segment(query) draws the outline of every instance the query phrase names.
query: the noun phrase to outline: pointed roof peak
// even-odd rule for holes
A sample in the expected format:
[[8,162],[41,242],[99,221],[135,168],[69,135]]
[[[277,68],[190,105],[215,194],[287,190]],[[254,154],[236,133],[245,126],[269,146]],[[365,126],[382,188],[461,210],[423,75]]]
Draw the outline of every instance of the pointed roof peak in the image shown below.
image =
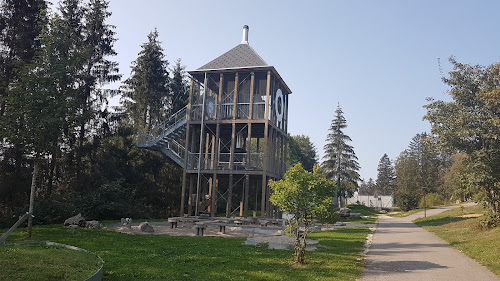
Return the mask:
[[256,52],[248,43],[248,35],[249,27],[246,25],[244,25],[242,39],[241,43],[225,53],[213,60],[199,68],[196,70],[206,70],[227,69],[257,67],[269,66]]

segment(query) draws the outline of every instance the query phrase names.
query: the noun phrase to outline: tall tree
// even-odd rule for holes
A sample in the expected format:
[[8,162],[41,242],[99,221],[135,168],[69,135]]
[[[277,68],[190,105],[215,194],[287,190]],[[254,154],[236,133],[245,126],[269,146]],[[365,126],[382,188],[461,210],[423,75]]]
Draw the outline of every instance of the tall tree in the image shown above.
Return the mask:
[[123,94],[122,102],[129,113],[132,120],[137,130],[149,130],[167,114],[170,101],[169,83],[168,62],[165,58],[164,51],[158,38],[158,32],[156,29],[148,35],[148,42],[143,44],[138,57],[132,64],[132,72],[130,77],[124,81]]
[[315,146],[310,140],[309,136],[302,135],[298,135],[294,136],[288,135],[288,163],[292,164],[301,163],[304,169],[310,172],[312,172],[315,164],[317,163],[317,158],[318,158]]
[[[81,167],[81,160],[85,152],[85,142],[90,135],[98,135],[101,131],[105,131],[108,126],[106,122],[107,112],[108,98],[112,95],[117,93],[117,91],[103,88],[103,85],[120,80],[121,76],[118,72],[118,62],[110,60],[110,57],[115,56],[114,44],[116,41],[114,30],[115,26],[109,24],[105,21],[112,15],[108,10],[109,2],[104,0],[90,0],[84,8],[84,12],[83,25],[81,29],[82,33],[75,36],[82,36],[82,49],[88,54],[88,58],[81,72],[83,78],[83,82],[79,88],[78,96],[79,104],[79,128],[76,134],[78,137],[78,146],[76,156],[76,176],[77,182],[81,181],[80,175]],[[74,21],[75,26],[78,26],[78,22]],[[75,0],[67,2],[80,2]]]
[[18,78],[19,71],[27,64],[31,62],[35,54],[40,49],[40,41],[39,36],[44,27],[47,23],[47,1],[43,0],[1,0],[0,3],[0,117],[5,114],[7,98],[10,84]]
[[[70,28],[56,15],[50,25],[49,29],[41,35],[42,48],[37,54],[33,63],[28,65],[24,68],[20,79],[13,84],[7,105],[10,109],[7,113],[10,127],[6,130],[10,131],[9,139],[19,139],[15,143],[22,144],[24,151],[33,157],[33,168],[29,212],[33,213],[34,194],[37,183],[40,161],[57,153],[65,128],[73,126],[71,122],[75,120],[73,116],[76,104],[74,97],[76,96],[75,85],[79,83],[77,75],[82,66],[86,56],[73,49],[74,45],[71,41]],[[32,222],[31,217],[28,222],[28,234],[30,237]]]
[[24,123],[22,119],[13,119],[11,114],[15,115],[17,110],[10,105],[13,95],[14,83],[22,78],[24,68],[33,61],[35,55],[40,49],[40,35],[48,22],[47,11],[48,7],[47,0],[0,0],[0,164],[0,205],[13,205],[25,203],[26,194],[30,192],[25,188],[29,182],[29,160],[24,156],[32,151],[26,150],[24,139],[16,133],[24,133]]
[[417,207],[419,198],[424,192],[429,193],[435,193],[441,191],[443,184],[443,177],[450,165],[447,154],[443,153],[439,150],[435,139],[424,132],[413,137],[407,149],[401,153],[396,161],[395,169],[396,175],[396,186],[395,201],[397,205],[407,210],[412,209]]
[[454,69],[449,73],[449,77],[443,78],[444,83],[452,87],[447,93],[454,99],[450,102],[429,100],[429,104],[425,106],[427,113],[424,118],[430,121],[433,133],[438,137],[440,144],[452,152],[466,153],[468,157],[465,161],[469,175],[469,185],[482,191],[485,201],[490,207],[493,213],[500,213],[500,137],[500,75],[500,64],[493,64],[487,67],[459,63],[453,58],[449,58]]
[[390,159],[387,154],[384,154],[380,160],[378,166],[377,170],[378,172],[376,182],[377,189],[380,195],[389,195],[393,193],[394,189],[394,182],[395,178],[394,169]]
[[189,94],[189,87],[188,82],[185,71],[185,67],[181,63],[181,59],[177,59],[175,64],[172,70],[171,69],[172,77],[170,87],[171,94],[171,99],[170,104],[171,112],[169,115],[175,113],[186,106],[188,102]]
[[324,147],[325,152],[324,161],[322,164],[322,169],[328,178],[336,181],[339,191],[340,206],[344,204],[345,198],[352,196],[354,192],[358,187],[358,182],[360,178],[358,173],[359,169],[358,159],[355,154],[353,146],[347,144],[353,140],[342,131],[347,127],[347,123],[340,105],[338,105],[334,119],[332,121],[326,141],[327,143]]

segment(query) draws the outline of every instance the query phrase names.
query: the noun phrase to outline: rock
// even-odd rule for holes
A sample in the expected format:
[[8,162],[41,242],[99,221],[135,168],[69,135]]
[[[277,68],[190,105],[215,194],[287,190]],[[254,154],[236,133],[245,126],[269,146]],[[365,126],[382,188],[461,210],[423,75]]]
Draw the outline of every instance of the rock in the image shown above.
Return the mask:
[[146,232],[150,232],[150,233],[154,232],[154,230],[152,226],[147,222],[142,222],[141,224],[140,222],[139,228],[141,231]]
[[86,223],[86,227],[88,228],[97,229],[101,229],[102,227],[102,226],[99,221],[89,221]]
[[346,208],[340,208],[340,209],[337,213],[341,218],[345,218],[350,216],[351,210],[352,209]]
[[80,212],[78,215],[71,217],[65,220],[64,225],[65,226],[73,225],[77,225],[81,227],[86,227],[86,221],[84,217],[83,217]]
[[131,228],[132,220],[132,218],[121,218],[121,225],[123,226],[127,226],[125,227]]
[[352,219],[359,219],[361,218],[361,214],[359,213],[350,213],[349,218]]
[[69,228],[76,229],[80,227],[77,225],[68,225]]

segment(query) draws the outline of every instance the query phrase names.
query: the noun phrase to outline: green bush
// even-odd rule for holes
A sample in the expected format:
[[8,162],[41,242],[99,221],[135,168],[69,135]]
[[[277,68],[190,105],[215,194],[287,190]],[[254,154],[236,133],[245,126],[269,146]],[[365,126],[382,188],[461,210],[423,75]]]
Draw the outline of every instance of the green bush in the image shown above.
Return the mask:
[[424,203],[424,198],[421,198],[419,204],[419,208],[427,208],[442,205],[444,204],[444,201],[441,195],[434,193],[429,193],[431,194],[426,194],[425,199],[425,206]]
[[335,212],[339,209],[332,208],[331,204],[328,208],[319,214],[318,214],[316,218],[318,221],[319,222],[325,224],[333,224],[339,221],[340,219],[339,215]]
[[410,210],[415,209],[418,207],[419,200],[421,196],[418,192],[413,191],[409,190],[402,189],[396,191],[395,200],[395,204],[396,206],[401,208],[402,210],[406,212]]
[[493,213],[489,212],[489,213],[485,215],[478,219],[478,223],[477,227],[480,229],[485,230],[494,228],[500,226],[500,214],[498,213]]

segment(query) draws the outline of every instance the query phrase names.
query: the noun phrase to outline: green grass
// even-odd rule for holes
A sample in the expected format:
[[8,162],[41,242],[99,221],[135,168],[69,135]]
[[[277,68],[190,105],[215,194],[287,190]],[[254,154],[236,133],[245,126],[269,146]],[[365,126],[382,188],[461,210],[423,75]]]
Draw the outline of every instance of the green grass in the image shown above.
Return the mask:
[[[306,254],[307,266],[294,266],[292,258],[293,250],[273,250],[263,246],[254,246],[242,245],[245,238],[194,237],[174,237],[163,235],[130,235],[105,230],[71,229],[53,225],[34,227],[32,240],[25,240],[25,229],[18,230],[8,239],[8,243],[22,243],[34,241],[52,241],[76,246],[93,252],[104,258],[104,280],[355,280],[363,270],[364,262],[360,253],[364,248],[366,236],[370,232],[367,228],[351,229],[342,229],[326,232],[314,232],[308,237],[319,241],[322,246],[317,250]],[[0,273],[0,280],[6,280],[3,269]]]
[[85,252],[72,250],[65,248],[45,245],[43,246],[24,246],[0,247],[0,266],[2,273],[0,273],[0,280],[21,280],[25,281],[36,280],[84,280],[99,270],[101,264],[96,255]]
[[464,218],[459,216],[470,214],[483,214],[485,211],[481,206],[477,205],[471,207],[467,207],[462,210],[459,208],[453,209],[431,217],[416,219],[415,223],[425,229],[434,233],[454,247],[458,249],[468,256],[485,266],[497,275],[500,275],[500,228],[488,230],[480,230],[476,228],[478,218]]
[[349,221],[354,223],[371,224],[375,224],[377,219],[377,217],[376,217],[380,212],[376,210],[373,208],[362,205],[355,204],[351,204],[346,206],[347,208],[351,209],[352,214],[353,213],[360,213],[362,217],[363,216],[369,216],[369,218],[364,218],[353,220],[349,220],[341,219],[341,221]]

